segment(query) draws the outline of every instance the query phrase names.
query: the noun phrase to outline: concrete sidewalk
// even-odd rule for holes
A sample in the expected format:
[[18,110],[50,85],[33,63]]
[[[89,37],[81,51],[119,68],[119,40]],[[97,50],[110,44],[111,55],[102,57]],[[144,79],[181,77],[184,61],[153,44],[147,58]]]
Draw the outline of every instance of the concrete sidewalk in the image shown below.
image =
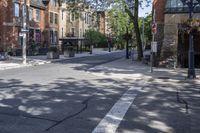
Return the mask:
[[[200,81],[199,77],[200,73],[199,69],[196,69],[197,79],[192,80],[186,78],[187,74],[187,69],[176,69],[154,68],[154,72],[150,74],[150,67],[147,65],[140,62],[123,59],[121,59],[112,62],[91,68],[88,72],[97,76],[102,76],[108,78],[123,80],[128,80],[133,82],[133,85],[138,85],[143,86],[143,89],[136,99],[133,107],[129,111],[124,121],[120,126],[124,128],[119,129],[119,132],[135,132],[142,133],[140,132],[149,133],[159,132],[168,133],[200,133],[200,114],[199,116],[200,108]],[[126,122],[129,121],[129,123]]]
[[103,55],[112,53],[116,52],[120,52],[120,50],[112,51],[111,52],[95,49],[94,49],[92,54],[91,54],[87,52],[81,53],[77,53],[76,52],[75,57],[65,57],[64,55],[60,55],[60,58],[58,59],[47,59],[47,56],[46,55],[42,56],[27,56],[27,63],[26,65],[22,64],[22,57],[9,57],[9,59],[4,61],[0,61],[0,70],[12,69],[15,68],[28,67],[38,65],[46,64],[55,62],[65,60],[76,58],[92,56]]
[[[108,76],[112,78],[118,78],[122,79],[126,78],[135,79],[151,79],[149,78],[158,79],[170,79],[181,80],[186,79],[187,75],[187,69],[177,69],[159,68],[153,68],[153,72],[151,74],[150,70],[150,66],[145,64],[141,62],[128,60],[126,59],[120,59],[109,63],[103,64],[90,69],[89,71],[93,72],[93,74],[101,76]],[[200,69],[196,69],[196,74],[198,79],[200,74]]]

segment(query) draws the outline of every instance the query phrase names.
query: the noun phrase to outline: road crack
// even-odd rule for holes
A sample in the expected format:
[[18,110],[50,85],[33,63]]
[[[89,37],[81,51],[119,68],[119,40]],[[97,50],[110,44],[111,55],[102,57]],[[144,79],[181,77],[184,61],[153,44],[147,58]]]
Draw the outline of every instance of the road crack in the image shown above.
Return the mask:
[[71,118],[75,117],[84,111],[88,108],[88,103],[90,99],[92,99],[93,96],[90,97],[83,101],[82,102],[81,104],[85,105],[82,107],[84,108],[82,108],[77,112],[68,116],[67,116],[61,120],[56,122],[56,123],[50,126],[50,127],[45,130],[46,131],[48,131],[60,124],[66,120],[67,120]]
[[189,114],[189,110],[188,112],[189,108],[189,105],[187,101],[180,97],[180,91],[177,87],[176,95],[177,99],[177,102],[185,105],[186,113],[187,114]]

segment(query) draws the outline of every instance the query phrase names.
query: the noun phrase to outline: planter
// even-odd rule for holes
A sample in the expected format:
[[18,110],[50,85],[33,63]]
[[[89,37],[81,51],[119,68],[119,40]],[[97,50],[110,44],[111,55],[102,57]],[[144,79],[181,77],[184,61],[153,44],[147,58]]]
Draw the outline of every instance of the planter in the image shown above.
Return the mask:
[[73,49],[72,51],[68,51],[69,57],[74,57],[75,55],[75,51]]
[[47,59],[59,59],[59,52],[55,52],[51,51],[47,53]]
[[64,51],[64,56],[67,57],[74,57],[75,55],[75,51],[73,47],[71,46],[69,46],[65,48]]
[[64,53],[64,57],[74,57],[75,55],[75,51],[74,50],[70,51],[69,50],[65,50]]

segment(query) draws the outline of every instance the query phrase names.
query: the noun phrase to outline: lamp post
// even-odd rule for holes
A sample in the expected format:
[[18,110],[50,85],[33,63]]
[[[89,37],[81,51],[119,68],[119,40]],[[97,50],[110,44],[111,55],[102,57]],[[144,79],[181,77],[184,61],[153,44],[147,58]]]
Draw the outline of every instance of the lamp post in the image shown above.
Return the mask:
[[[193,40],[193,36],[192,29],[189,33],[189,46],[188,61],[189,59],[188,64],[188,78],[196,78],[195,70],[194,59],[194,47]],[[200,0],[181,0],[183,4],[183,5],[187,5],[189,9],[189,19],[192,20],[193,16],[194,8],[198,5],[200,4]]]
[[129,39],[128,26],[126,28],[126,59],[129,59]]
[[111,52],[111,47],[112,39],[110,34],[109,33],[108,40],[108,52]]
[[[23,25],[21,30],[23,38],[23,42],[22,53],[23,64],[26,64],[27,62],[26,54],[26,50],[27,44],[26,45],[27,39],[27,31],[28,33],[27,24],[27,0],[24,0],[23,11],[23,16],[21,17],[23,17],[22,21]],[[46,7],[48,5],[50,0],[42,0],[42,2]]]
[[26,56],[26,47],[27,33],[27,0],[24,0],[23,11],[23,26],[21,30],[21,31],[23,34],[22,33],[23,37],[23,42],[22,51],[23,55],[22,53],[23,64],[26,64],[27,63]]

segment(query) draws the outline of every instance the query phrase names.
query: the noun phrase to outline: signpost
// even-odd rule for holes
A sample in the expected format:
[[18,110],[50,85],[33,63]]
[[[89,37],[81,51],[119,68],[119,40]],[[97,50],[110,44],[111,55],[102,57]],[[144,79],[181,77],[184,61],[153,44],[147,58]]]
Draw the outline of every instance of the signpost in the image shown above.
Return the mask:
[[153,61],[154,63],[153,59],[154,53],[157,52],[157,42],[153,41],[155,40],[155,35],[157,32],[157,25],[155,21],[155,9],[154,9],[153,13],[153,17],[152,32],[152,36],[151,51],[151,67],[150,71],[152,74],[153,70]]

